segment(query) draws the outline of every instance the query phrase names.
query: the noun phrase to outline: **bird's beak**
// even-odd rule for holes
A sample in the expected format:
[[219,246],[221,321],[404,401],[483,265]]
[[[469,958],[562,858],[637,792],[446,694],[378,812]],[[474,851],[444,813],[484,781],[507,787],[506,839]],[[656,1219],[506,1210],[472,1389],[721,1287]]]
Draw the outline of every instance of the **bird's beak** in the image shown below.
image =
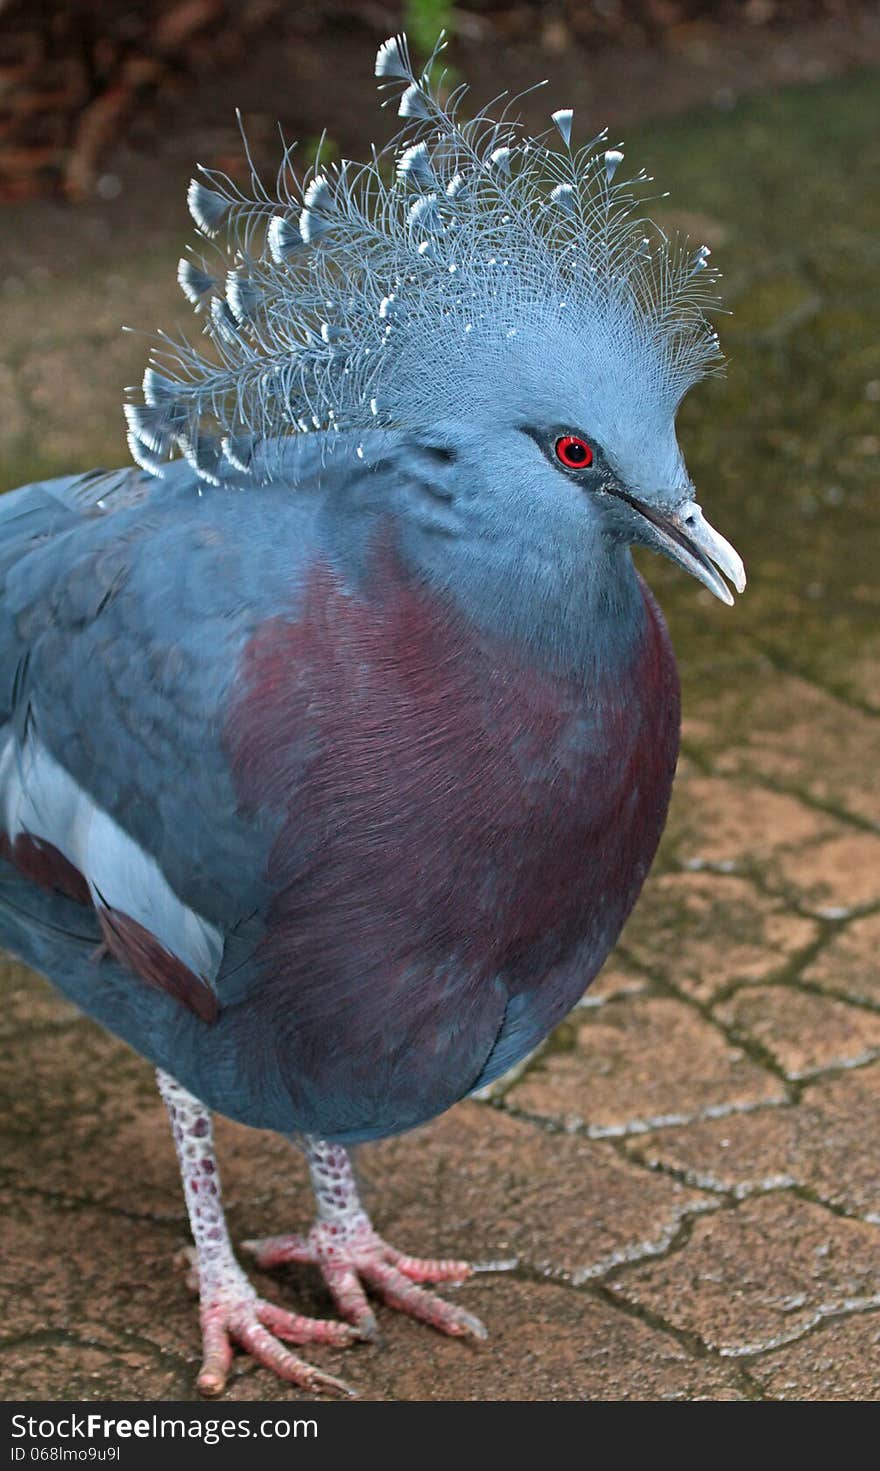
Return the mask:
[[650,522],[653,529],[652,545],[699,580],[722,602],[733,606],[734,598],[724,578],[729,580],[738,593],[742,593],[746,585],[746,575],[743,561],[732,545],[706,521],[698,504],[688,499],[673,510],[659,510],[633,498],[629,501],[636,510]]

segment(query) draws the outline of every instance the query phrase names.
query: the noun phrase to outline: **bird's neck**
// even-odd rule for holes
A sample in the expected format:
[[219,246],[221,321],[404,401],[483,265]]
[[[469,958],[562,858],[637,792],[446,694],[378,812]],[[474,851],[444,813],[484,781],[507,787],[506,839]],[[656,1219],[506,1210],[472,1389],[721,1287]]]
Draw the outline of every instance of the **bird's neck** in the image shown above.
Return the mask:
[[412,572],[459,608],[470,627],[513,647],[529,661],[560,677],[579,679],[589,685],[629,664],[643,641],[648,617],[643,588],[626,545],[609,545],[603,539],[549,538],[543,545],[473,532],[465,537],[429,537],[404,526],[400,549]]

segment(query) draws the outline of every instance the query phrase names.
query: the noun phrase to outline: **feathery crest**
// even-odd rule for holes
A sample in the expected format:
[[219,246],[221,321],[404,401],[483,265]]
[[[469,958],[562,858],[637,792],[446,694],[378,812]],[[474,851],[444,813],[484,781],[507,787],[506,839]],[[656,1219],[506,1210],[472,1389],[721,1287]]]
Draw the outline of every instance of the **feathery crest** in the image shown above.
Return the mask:
[[379,47],[375,73],[405,122],[399,134],[366,164],[314,165],[300,184],[292,175],[291,150],[286,148],[272,194],[253,171],[251,198],[222,174],[208,170],[190,184],[187,201],[207,251],[217,251],[219,266],[184,258],[177,269],[181,289],[203,317],[213,354],[161,335],[143,383],[143,402],[125,406],[134,460],[155,472],[179,452],[210,482],[229,474],[262,479],[272,476],[272,445],[290,434],[418,425],[467,411],[479,395],[504,397],[506,382],[558,371],[592,351],[630,359],[655,398],[672,410],[688,387],[720,361],[719,343],[704,314],[716,304],[708,249],[668,240],[639,215],[637,193],[646,176],[616,182],[624,156],[601,135],[577,150],[571,144],[573,111],[557,109],[547,133],[529,138],[506,106],[497,117],[488,108],[465,120],[461,85],[443,100],[444,75],[431,82],[443,37],[421,73],[413,69],[405,36],[395,36]]
[[551,115],[552,120],[556,126],[566,146],[570,146],[572,125],[573,123],[573,109],[560,109],[553,112]]

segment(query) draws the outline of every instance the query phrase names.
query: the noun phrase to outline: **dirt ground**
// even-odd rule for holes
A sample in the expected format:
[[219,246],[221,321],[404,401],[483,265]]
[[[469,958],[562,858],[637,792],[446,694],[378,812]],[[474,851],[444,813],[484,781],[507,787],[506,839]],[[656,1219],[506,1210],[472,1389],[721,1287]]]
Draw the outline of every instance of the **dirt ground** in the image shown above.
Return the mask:
[[[487,1098],[462,1105],[426,1129],[362,1150],[358,1164],[377,1226],[394,1244],[417,1253],[519,1260],[514,1271],[477,1277],[456,1295],[490,1326],[489,1344],[472,1350],[379,1309],[382,1344],[311,1355],[372,1399],[880,1399],[880,979],[880,799],[877,787],[880,648],[877,577],[880,357],[877,298],[880,39],[826,28],[778,37],[754,57],[748,35],[726,48],[601,57],[585,79],[572,58],[511,49],[505,82],[553,75],[552,106],[574,101],[586,134],[601,120],[626,129],[628,152],[674,192],[660,212],[714,245],[732,315],[718,323],[731,364],[727,380],[704,384],[684,407],[681,437],[705,510],[746,557],[751,588],[731,612],[664,563],[643,566],[668,613],[684,682],[684,745],[668,832],[640,903],[601,979],[534,1060]],[[196,1312],[173,1260],[188,1234],[171,1141],[148,1067],[14,962],[0,963],[2,1259],[0,1263],[0,1395],[26,1399],[191,1399],[199,1352]],[[269,117],[314,137],[328,90],[328,57],[314,37],[297,57],[261,58],[263,69],[181,101],[161,150],[140,153],[136,135],[107,160],[106,197],[76,211],[41,200],[2,215],[0,474],[4,483],[125,458],[119,404],[147,355],[144,339],[118,336],[118,325],[182,322],[173,269],[187,232],[181,192],[194,155],[214,164],[235,151],[228,104],[241,99],[261,148],[269,149]],[[235,1239],[306,1227],[311,1209],[302,1162],[286,1141],[219,1122],[220,1163]],[[343,152],[364,146],[370,48],[345,41],[329,68],[352,89],[336,133]],[[252,1276],[281,1304],[326,1315],[330,1301],[308,1268]],[[227,1397],[284,1401],[298,1394],[240,1358]]]

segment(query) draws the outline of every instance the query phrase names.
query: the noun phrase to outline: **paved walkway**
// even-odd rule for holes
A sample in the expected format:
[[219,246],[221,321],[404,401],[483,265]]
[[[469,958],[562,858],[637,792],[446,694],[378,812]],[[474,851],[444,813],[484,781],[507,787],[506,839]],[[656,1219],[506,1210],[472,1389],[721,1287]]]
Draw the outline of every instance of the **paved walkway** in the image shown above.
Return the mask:
[[[360,1166],[377,1224],[394,1243],[416,1252],[519,1259],[517,1270],[464,1285],[458,1296],[491,1326],[489,1345],[471,1350],[380,1310],[383,1345],[313,1356],[375,1398],[880,1398],[880,979],[880,800],[877,783],[880,670],[876,569],[879,511],[868,490],[880,453],[877,306],[868,289],[877,264],[876,135],[863,124],[876,77],[751,100],[728,114],[671,123],[649,141],[650,162],[724,254],[735,315],[721,330],[733,362],[728,384],[708,384],[686,408],[683,435],[708,513],[746,554],[753,587],[732,614],[659,562],[646,568],[670,614],[685,681],[685,741],[669,832],[640,904],[600,982],[520,1076],[417,1133],[362,1151]],[[3,1232],[0,1393],[9,1398],[191,1397],[198,1350],[195,1310],[171,1262],[187,1235],[173,1152],[148,1067],[11,962],[0,967],[5,1064],[0,1094]],[[310,1213],[302,1163],[283,1141],[220,1122],[220,1158],[236,1238],[305,1227]],[[309,1270],[290,1269],[259,1284],[285,1304],[325,1313],[329,1304]],[[294,1393],[242,1360],[228,1397],[286,1399]],[[6,316],[24,344],[34,297],[26,285]],[[72,339],[42,372],[63,377],[73,363]]]

